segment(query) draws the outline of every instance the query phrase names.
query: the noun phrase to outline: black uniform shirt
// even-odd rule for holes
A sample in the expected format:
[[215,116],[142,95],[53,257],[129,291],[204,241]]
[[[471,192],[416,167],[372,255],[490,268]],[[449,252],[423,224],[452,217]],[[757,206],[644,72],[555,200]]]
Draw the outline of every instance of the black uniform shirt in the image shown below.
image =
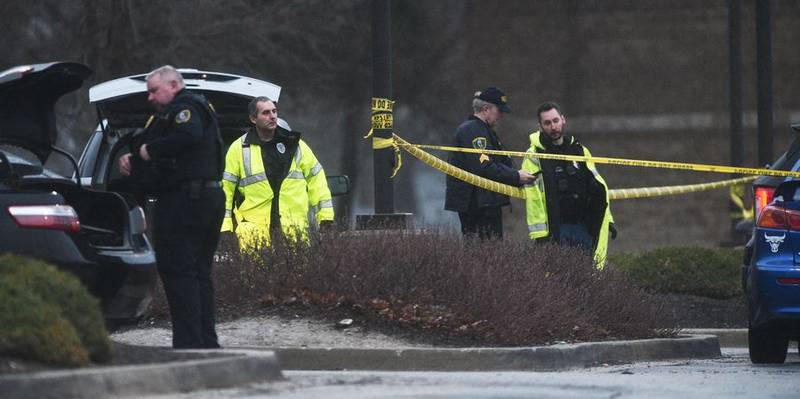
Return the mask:
[[286,130],[281,127],[277,127],[275,134],[270,141],[261,141],[258,136],[255,130],[251,130],[245,138],[245,144],[252,144],[259,143],[261,150],[261,156],[267,178],[274,195],[271,208],[270,225],[271,229],[276,230],[280,228],[280,221],[279,200],[280,190],[283,180],[287,177],[291,164],[292,160],[295,155],[299,141],[300,135],[299,133]]
[[262,161],[264,165],[265,173],[274,192],[279,192],[281,184],[287,175],[296,149],[296,141],[294,142],[279,130],[276,130],[276,134],[271,141],[260,141]]
[[[545,177],[546,192],[548,192],[547,200],[548,214],[551,210],[557,210],[559,217],[559,223],[585,224],[588,216],[589,196],[591,185],[595,184],[592,173],[588,169],[585,162],[577,162],[561,160],[542,160],[542,166]],[[564,136],[564,142],[560,145],[554,144],[546,134],[542,133],[539,140],[545,148],[547,153],[569,155],[584,155],[582,145],[572,136]]]

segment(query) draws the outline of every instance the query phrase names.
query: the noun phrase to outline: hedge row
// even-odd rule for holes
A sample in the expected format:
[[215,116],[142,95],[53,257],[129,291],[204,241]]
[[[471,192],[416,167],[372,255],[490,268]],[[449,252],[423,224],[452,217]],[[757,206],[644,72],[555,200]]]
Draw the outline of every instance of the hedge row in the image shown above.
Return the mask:
[[718,299],[728,299],[742,295],[741,281],[740,277],[743,253],[741,249],[721,248],[706,248],[694,246],[678,246],[661,248],[646,252],[636,253],[623,253],[611,255],[609,261],[613,268],[621,270],[634,284],[651,292],[687,294]]

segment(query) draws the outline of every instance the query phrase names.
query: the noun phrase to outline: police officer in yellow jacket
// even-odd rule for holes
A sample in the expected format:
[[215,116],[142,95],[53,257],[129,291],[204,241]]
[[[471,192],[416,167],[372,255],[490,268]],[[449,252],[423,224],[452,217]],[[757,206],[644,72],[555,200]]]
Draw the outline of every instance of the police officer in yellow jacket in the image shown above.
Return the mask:
[[[599,268],[603,267],[606,257],[609,231],[614,239],[616,232],[609,206],[608,187],[592,162],[580,162],[542,159],[528,157],[523,161],[522,169],[540,176],[535,183],[525,186],[527,223],[530,238],[536,240],[552,240],[558,243],[582,247],[593,250],[595,259]],[[530,136],[531,146],[528,153],[545,153],[586,156],[591,155],[588,149],[579,143],[575,137],[565,134],[566,120],[557,104],[552,102],[545,102],[538,107],[537,112],[541,131],[533,132]]]
[[292,239],[305,239],[309,225],[308,214],[311,209],[317,222],[323,226],[332,224],[334,217],[332,201],[324,170],[309,147],[300,137],[300,133],[287,130],[278,125],[278,110],[275,102],[266,96],[253,98],[248,107],[249,116],[254,128],[232,143],[227,152],[222,184],[225,195],[225,215],[221,231],[236,231],[242,249],[251,250],[268,241],[278,233]]

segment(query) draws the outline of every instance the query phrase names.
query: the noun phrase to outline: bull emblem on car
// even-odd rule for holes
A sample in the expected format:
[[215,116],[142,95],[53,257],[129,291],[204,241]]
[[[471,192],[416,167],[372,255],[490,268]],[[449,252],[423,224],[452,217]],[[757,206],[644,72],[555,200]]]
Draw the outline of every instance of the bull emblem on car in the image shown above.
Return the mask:
[[782,236],[769,236],[765,233],[764,232],[764,237],[766,242],[769,244],[771,252],[776,254],[779,250],[780,245],[784,242],[786,236],[785,232]]

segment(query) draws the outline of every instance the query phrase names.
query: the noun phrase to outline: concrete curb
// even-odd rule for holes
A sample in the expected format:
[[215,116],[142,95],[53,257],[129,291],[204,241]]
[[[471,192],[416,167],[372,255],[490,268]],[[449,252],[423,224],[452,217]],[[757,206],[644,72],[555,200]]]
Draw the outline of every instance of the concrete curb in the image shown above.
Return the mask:
[[85,369],[52,371],[0,377],[0,392],[18,399],[37,398],[88,398],[128,396],[134,397],[149,394],[161,394],[196,390],[225,388],[247,383],[279,380],[284,379],[274,352],[262,351],[261,353],[235,354],[216,358],[141,365],[104,367]]
[[739,329],[686,329],[682,330],[683,333],[690,334],[713,335],[718,337],[721,347],[731,347],[744,348],[748,347],[748,330],[744,327]]
[[272,348],[277,355],[283,368],[295,370],[342,370],[423,371],[548,371],[590,367],[600,365],[676,359],[704,359],[721,357],[721,353],[718,338],[712,335],[698,335],[678,338],[567,344],[542,347],[512,348],[462,348],[430,349],[424,348],[385,349],[335,348]]

